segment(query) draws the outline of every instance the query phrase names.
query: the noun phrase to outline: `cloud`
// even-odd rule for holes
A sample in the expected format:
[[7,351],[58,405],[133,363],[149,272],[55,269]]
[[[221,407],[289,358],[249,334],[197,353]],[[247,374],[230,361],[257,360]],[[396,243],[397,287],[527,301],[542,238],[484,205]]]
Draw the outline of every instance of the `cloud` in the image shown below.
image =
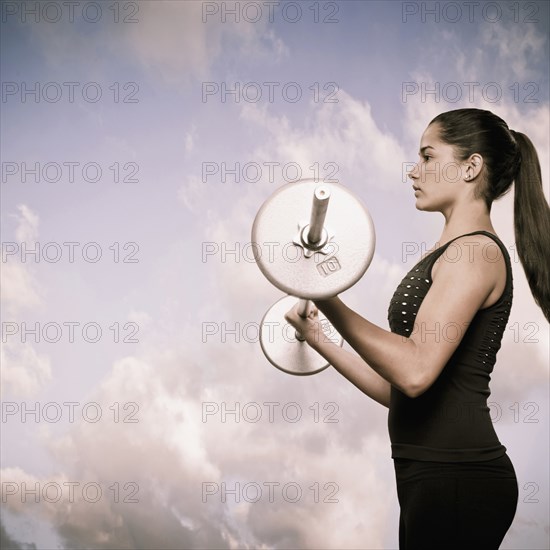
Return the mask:
[[[203,346],[201,365],[195,365],[186,360],[189,346],[167,356],[159,350],[148,360],[128,357],[117,362],[99,390],[90,397],[110,416],[109,405],[121,403],[120,421],[82,422],[63,436],[49,436],[49,447],[63,473],[38,477],[17,469],[3,469],[2,480],[29,486],[78,482],[73,503],[66,492],[60,502],[21,503],[19,495],[6,497],[8,511],[49,519],[69,547],[118,548],[182,547],[263,548],[301,545],[312,548],[339,542],[342,549],[360,537],[376,547],[385,535],[388,507],[378,505],[392,498],[391,483],[377,465],[382,448],[388,443],[375,432],[356,439],[364,419],[359,415],[351,422],[343,410],[336,415],[339,424],[316,423],[307,404],[336,398],[333,387],[323,384],[304,398],[294,379],[282,377],[263,361],[257,346],[223,345]],[[204,418],[204,401],[235,410],[236,404],[256,403],[248,416],[212,414]],[[120,484],[121,498],[130,494],[123,487],[137,488],[138,504],[112,503],[112,483]],[[282,419],[282,406],[293,401],[301,406],[304,421],[292,423]],[[96,503],[86,502],[81,489],[85,483],[100,483],[105,497]],[[258,503],[247,502],[256,492],[222,497],[223,492],[245,487],[247,483],[264,490]],[[352,512],[356,502],[366,502],[373,491],[380,496],[377,502],[366,506],[365,517],[360,524]],[[288,484],[299,487],[303,494],[297,504],[288,501],[295,496],[290,485],[287,500],[282,490]],[[329,519],[335,515],[349,539],[333,531]],[[279,401],[273,422],[269,421],[268,408],[262,403]],[[283,387],[274,391],[261,383],[267,375]],[[261,422],[246,421],[259,406],[264,411]],[[204,376],[216,376],[217,384],[203,384]],[[268,483],[275,490],[273,503],[269,501]],[[219,365],[215,372],[204,372],[208,365]],[[122,403],[138,404],[127,410],[122,410]],[[223,358],[235,358],[229,369]],[[205,498],[205,487],[217,489]],[[354,400],[364,402],[355,390]],[[321,419],[327,417],[321,405]],[[124,418],[139,422],[123,422]],[[346,385],[345,393],[353,389]]]
[[4,259],[0,276],[2,289],[1,302],[5,316],[2,329],[3,339],[0,350],[2,367],[0,373],[2,384],[2,395],[11,394],[19,396],[32,396],[37,394],[52,377],[49,357],[36,352],[30,344],[22,342],[22,337],[14,341],[10,339],[18,337],[23,326],[16,321],[22,312],[32,310],[43,305],[42,288],[29,265],[21,262],[17,254],[21,245],[32,247],[38,237],[39,215],[23,203],[17,206],[19,214],[10,214],[18,222],[14,232],[18,244],[16,254],[7,256],[5,264]]
[[24,204],[21,204],[17,206],[19,213],[11,216],[18,220],[18,225],[15,232],[16,240],[20,243],[24,242],[31,243],[35,241],[38,233],[39,218],[37,214]]
[[[270,114],[267,108],[260,107],[256,104],[245,104],[242,109],[243,120],[265,130],[267,134],[256,151],[254,157],[260,160],[295,160],[305,173],[306,169],[315,162],[331,162],[336,164],[340,172],[331,177],[345,181],[359,181],[370,188],[387,189],[395,189],[401,184],[400,161],[405,155],[397,137],[379,127],[372,114],[369,102],[355,99],[343,89],[338,89],[338,103],[310,104],[311,115],[301,127],[290,123],[287,117]],[[321,176],[330,176],[328,167],[324,173],[321,168]]]
[[168,82],[178,81],[191,75],[205,76],[212,61],[220,53],[221,29],[219,25],[209,25],[202,23],[202,2],[162,2],[146,2],[140,3],[139,23],[126,27],[123,37],[124,43],[131,54],[151,72],[159,74]]
[[29,309],[42,303],[41,291],[40,286],[29,265],[20,261],[20,252],[23,246],[32,249],[38,236],[39,215],[24,204],[17,205],[18,213],[8,215],[17,221],[17,225],[14,231],[16,242],[3,242],[3,248],[2,269],[0,274],[2,285],[2,304],[9,315],[15,315],[25,309]]
[[26,265],[12,262],[6,263],[2,266],[1,278],[2,284],[2,305],[5,309],[5,313],[10,317],[25,309],[30,309],[42,303],[41,290],[37,280]]
[[483,66],[490,66],[502,75],[508,75],[511,84],[517,80],[523,84],[532,79],[538,80],[542,75],[533,68],[540,63],[544,64],[545,54],[548,42],[548,35],[537,31],[536,25],[525,25],[511,24],[506,30],[506,40],[502,39],[502,29],[495,25],[484,25],[480,27],[481,44],[478,50],[481,54]]
[[137,324],[140,328],[144,328],[151,323],[152,319],[150,315],[146,311],[141,311],[131,310],[128,315],[128,320]]
[[197,130],[194,125],[189,131],[185,133],[184,149],[187,154],[191,153],[195,149],[197,136]]
[[10,214],[10,216],[18,221],[15,230],[16,243],[8,242],[3,243],[3,257],[6,250],[6,256],[2,258],[2,269],[0,275],[2,290],[2,305],[9,316],[13,316],[25,309],[29,309],[42,303],[41,288],[29,265],[20,261],[20,252],[23,246],[31,250],[34,246],[38,235],[39,216],[25,204],[17,205],[18,214]]
[[224,51],[230,50],[235,58],[242,57],[253,63],[261,63],[267,59],[277,62],[289,55],[285,44],[268,26],[268,17],[252,24],[241,18],[237,21],[230,16],[223,16],[224,7],[211,15],[204,13],[206,4],[215,7],[215,2],[155,0],[154,2],[142,2],[120,6],[119,21],[115,22],[115,11],[103,8],[100,21],[96,23],[86,22],[77,7],[74,24],[37,24],[27,26],[31,33],[31,38],[51,69],[56,72],[60,66],[71,66],[81,64],[86,60],[86,77],[101,81],[105,67],[97,59],[107,56],[112,57],[125,66],[139,66],[155,79],[160,79],[166,86],[176,86],[208,77],[213,65]]
[[202,182],[200,177],[193,175],[185,176],[185,181],[178,192],[178,198],[188,210],[193,211],[201,198],[204,199],[205,191],[205,186]]
[[8,534],[1,519],[0,519],[0,544],[3,549],[8,550],[36,550],[36,545],[32,544],[21,543],[17,541]]
[[36,395],[52,377],[51,366],[49,358],[42,354],[37,353],[33,348],[26,343],[12,342],[7,342],[2,344],[0,351],[2,367],[1,371],[2,387],[2,394],[6,394],[27,397]]

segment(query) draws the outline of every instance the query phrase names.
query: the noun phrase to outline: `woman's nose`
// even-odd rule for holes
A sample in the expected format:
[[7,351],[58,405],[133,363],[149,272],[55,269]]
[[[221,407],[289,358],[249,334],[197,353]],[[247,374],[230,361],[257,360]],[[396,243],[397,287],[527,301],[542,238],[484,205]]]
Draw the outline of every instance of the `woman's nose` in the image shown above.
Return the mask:
[[416,163],[413,167],[413,168],[409,170],[407,174],[410,179],[414,179],[418,177],[418,164]]

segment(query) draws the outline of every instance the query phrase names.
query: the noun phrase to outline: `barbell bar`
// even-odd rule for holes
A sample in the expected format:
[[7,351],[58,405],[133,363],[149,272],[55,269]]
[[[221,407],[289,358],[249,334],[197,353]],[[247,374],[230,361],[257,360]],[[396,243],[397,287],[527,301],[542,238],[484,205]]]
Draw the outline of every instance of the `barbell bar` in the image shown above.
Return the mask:
[[[321,185],[314,190],[309,224],[300,231],[300,235],[305,250],[310,251],[320,249],[325,245],[328,238],[327,232],[323,230],[330,197],[330,191],[327,186]],[[303,318],[307,317],[312,305],[311,300],[299,298],[298,315]],[[303,341],[305,340],[300,333],[296,330],[295,335],[298,340]],[[304,240],[302,236],[307,229],[307,236]]]

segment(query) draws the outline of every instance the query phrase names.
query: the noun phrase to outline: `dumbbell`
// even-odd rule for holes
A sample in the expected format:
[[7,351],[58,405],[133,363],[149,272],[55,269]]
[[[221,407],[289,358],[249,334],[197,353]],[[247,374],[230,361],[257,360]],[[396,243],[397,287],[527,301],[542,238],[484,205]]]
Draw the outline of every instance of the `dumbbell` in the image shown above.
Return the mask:
[[[318,373],[329,366],[326,360],[308,345],[285,320],[284,315],[299,301],[299,315],[306,317],[313,300],[333,297],[352,286],[363,276],[374,255],[375,233],[371,216],[365,206],[343,185],[311,179],[306,179],[284,185],[276,190],[261,206],[254,220],[251,238],[255,261],[266,278],[275,286],[289,295],[275,303],[263,317],[260,327],[260,344],[267,359],[276,367],[290,374],[307,375]],[[319,320],[323,332],[320,336],[342,345],[344,341],[320,311]]]

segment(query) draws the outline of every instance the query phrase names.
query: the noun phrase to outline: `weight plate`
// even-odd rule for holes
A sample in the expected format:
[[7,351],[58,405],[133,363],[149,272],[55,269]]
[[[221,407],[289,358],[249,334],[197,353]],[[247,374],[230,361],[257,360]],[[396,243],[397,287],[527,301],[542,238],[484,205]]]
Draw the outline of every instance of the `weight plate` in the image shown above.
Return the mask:
[[[265,314],[260,327],[260,341],[262,349],[266,357],[274,366],[287,373],[297,375],[311,375],[320,372],[328,367],[329,363],[318,353],[306,343],[295,338],[295,328],[285,320],[284,316],[296,303],[297,299],[293,296],[285,296],[274,304]],[[343,346],[343,339],[336,331],[323,314],[319,310],[319,319],[325,337],[338,345]]]
[[[279,188],[263,204],[257,214],[253,224],[251,238],[254,257],[261,271],[272,284],[287,294],[308,299],[320,299],[334,296],[349,288],[361,278],[370,264],[375,250],[375,232],[371,216],[365,206],[346,188],[339,184],[310,179],[287,184]],[[304,248],[294,242],[300,228],[309,223],[314,191],[318,185],[328,186],[331,193],[324,226],[331,238],[322,253],[317,252],[307,258],[304,252]]]

